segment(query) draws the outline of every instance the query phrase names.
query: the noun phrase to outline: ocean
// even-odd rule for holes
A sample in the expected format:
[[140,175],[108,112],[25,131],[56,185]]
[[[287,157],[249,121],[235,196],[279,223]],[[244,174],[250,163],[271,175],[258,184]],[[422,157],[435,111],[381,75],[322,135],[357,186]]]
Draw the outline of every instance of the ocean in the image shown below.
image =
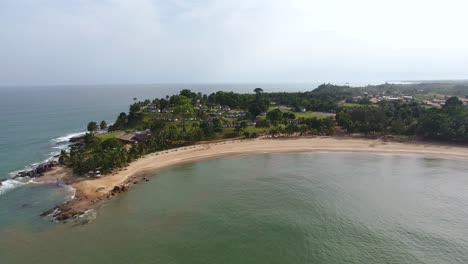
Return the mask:
[[[0,87],[0,179],[9,179],[19,171],[32,167],[40,163],[51,159],[67,146],[70,138],[84,133],[88,122],[106,120],[108,124],[113,123],[120,112],[127,112],[130,105],[135,97],[140,100],[159,98],[178,93],[181,89],[190,89],[195,92],[210,93],[218,91],[251,92],[257,87],[261,87],[267,91],[307,91],[316,88],[319,84],[264,84],[165,84],[143,85],[107,85],[85,86],[70,86]],[[2,183],[0,187],[0,211],[10,210],[7,202],[14,194],[9,192],[19,187],[30,188],[25,185],[32,185],[29,180],[9,180]],[[41,190],[47,187],[43,186],[35,189]],[[0,227],[3,221],[0,217]],[[34,219],[36,215],[30,214]],[[60,199],[52,202],[60,202]],[[30,195],[26,194],[25,199]]]
[[[45,221],[37,218],[33,224],[16,223],[0,229],[0,263],[114,263],[194,263],[269,263],[329,263],[361,264],[366,263],[430,263],[435,264],[468,263],[468,209],[468,181],[466,173],[468,166],[464,160],[443,159],[414,155],[318,152],[306,153],[240,155],[196,162],[166,169],[150,176],[150,181],[133,187],[131,191],[103,204],[88,216],[93,222],[86,224],[74,223],[45,226]],[[22,215],[19,204],[16,210]]]
[[106,120],[109,124],[114,121],[120,112],[127,111],[129,106],[135,97],[141,100],[172,95],[183,89],[187,89],[208,94],[219,90],[241,92],[252,92],[257,87],[261,87],[268,91],[305,91],[315,89],[318,84],[161,84],[157,85],[114,85],[92,86],[63,86],[41,87],[0,87],[0,149],[0,179],[8,178],[11,173],[23,169],[27,166],[43,161],[59,153],[62,148],[66,147],[68,139],[85,131],[88,122]]
[[[468,263],[468,209],[468,166],[464,160],[437,158],[420,155],[336,153],[313,153],[241,155],[191,163],[167,169],[151,176],[151,181],[137,186],[130,191],[104,204],[98,210],[89,212],[82,223],[55,224],[37,215],[74,195],[72,189],[49,184],[9,181],[0,187],[0,263],[239,263]],[[0,178],[8,179],[14,172],[52,157],[65,147],[68,138],[84,131],[88,122],[105,120],[111,124],[119,112],[126,111],[133,98],[148,99],[173,94],[184,88],[207,93],[219,90],[250,92],[257,86],[269,91],[306,91],[315,88],[316,84],[277,85],[255,84],[204,84],[194,85],[172,84],[168,85],[20,87],[0,88]]]

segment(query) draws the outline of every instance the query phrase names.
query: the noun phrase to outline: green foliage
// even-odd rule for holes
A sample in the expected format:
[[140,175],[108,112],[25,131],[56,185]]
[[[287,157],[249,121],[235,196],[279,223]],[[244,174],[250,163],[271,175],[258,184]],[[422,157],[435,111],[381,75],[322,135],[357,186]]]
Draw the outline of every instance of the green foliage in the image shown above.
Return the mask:
[[175,105],[174,112],[174,114],[181,117],[182,121],[183,128],[183,132],[187,132],[186,131],[185,123],[187,118],[193,116],[194,114],[194,109],[193,107],[190,99],[182,95],[178,96],[173,96],[170,101]]
[[120,113],[115,123],[109,127],[109,131],[124,130],[127,128],[128,124],[128,117],[126,113],[122,112],[123,113]]
[[85,146],[72,146],[69,153],[63,152],[59,158],[66,164],[73,168],[74,172],[81,175],[90,171],[99,170],[106,174],[114,169],[125,166],[128,162],[127,152],[123,144],[115,139],[108,139],[103,141],[93,134],[88,134],[84,136]]
[[376,133],[385,134],[412,135],[416,135],[431,139],[468,142],[468,110],[458,98],[453,97],[448,99],[445,105],[442,109],[431,108],[427,109],[414,103],[407,104],[402,102],[382,102],[376,107],[343,108],[337,114],[336,119],[337,123],[349,132]]
[[[121,112],[113,125],[108,128],[110,132],[97,135],[91,133],[84,135],[84,144],[72,146],[69,152],[62,151],[59,160],[70,167],[79,175],[92,170],[101,170],[104,174],[124,166],[129,162],[149,153],[174,147],[187,145],[203,140],[237,137],[241,135],[254,138],[267,132],[274,136],[294,133],[320,135],[333,135],[335,131],[335,122],[349,132],[408,135],[416,135],[432,139],[468,142],[468,110],[457,97],[449,98],[442,109],[427,109],[415,103],[405,103],[401,101],[383,101],[376,105],[369,105],[367,100],[357,105],[344,105],[350,107],[339,107],[338,103],[351,95],[355,95],[366,91],[371,92],[375,89],[385,89],[388,94],[403,89],[399,86],[385,84],[380,87],[351,88],[347,86],[337,86],[325,84],[310,92],[300,93],[266,93],[260,88],[255,89],[253,94],[239,94],[231,92],[217,92],[206,96],[186,89],[179,94],[164,98],[133,102],[128,113]],[[124,131],[144,130],[150,129],[151,135],[135,143],[125,146],[115,137]],[[303,107],[310,110],[336,112],[336,118],[327,117],[310,112],[291,113],[280,109],[298,109]],[[219,107],[227,105],[238,112],[248,110],[246,117],[224,117]],[[268,112],[265,118],[256,116],[269,110],[270,100],[274,101],[279,107]],[[150,105],[167,110],[160,113],[151,113],[144,110]],[[95,122],[90,122],[87,129],[91,132],[96,131],[98,127]],[[256,120],[256,127],[248,126],[247,119]],[[99,126],[104,129],[107,124],[104,120]],[[196,120],[189,118],[196,116]]]
[[98,127],[97,123],[93,121],[91,122],[89,122],[87,126],[87,131],[92,132],[93,132],[97,131]]
[[100,124],[100,129],[103,130],[107,128],[107,124],[105,120],[102,120]]
[[[282,114],[281,110],[277,109],[271,110],[273,111],[268,112],[266,116],[268,120],[269,120],[274,124],[275,124],[283,118],[283,114]],[[290,117],[289,116],[288,114],[286,118]]]
[[271,122],[268,120],[257,120],[255,127],[260,128],[269,128],[271,126]]
[[255,118],[262,113],[267,111],[269,107],[270,103],[269,99],[263,95],[263,89],[259,88],[254,89],[255,94],[255,98],[249,102],[248,106],[248,110],[250,113],[253,119]]

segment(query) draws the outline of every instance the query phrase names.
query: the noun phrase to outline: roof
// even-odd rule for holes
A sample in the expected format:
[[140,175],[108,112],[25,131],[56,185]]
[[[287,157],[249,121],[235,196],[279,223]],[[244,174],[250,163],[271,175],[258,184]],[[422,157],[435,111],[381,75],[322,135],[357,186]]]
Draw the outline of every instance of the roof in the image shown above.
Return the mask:
[[131,133],[127,133],[116,137],[118,139],[122,141],[129,142],[133,141],[133,139],[135,136],[135,134]]
[[136,133],[133,135],[133,139],[140,140],[142,140],[148,137],[149,135],[145,133]]

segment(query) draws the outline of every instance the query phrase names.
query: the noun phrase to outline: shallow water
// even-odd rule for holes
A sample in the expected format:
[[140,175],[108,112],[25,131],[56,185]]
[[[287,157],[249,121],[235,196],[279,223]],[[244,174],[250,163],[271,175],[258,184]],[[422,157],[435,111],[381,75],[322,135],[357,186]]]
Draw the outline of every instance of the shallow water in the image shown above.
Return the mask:
[[149,182],[136,186],[132,190],[105,204],[98,211],[98,217],[88,225],[50,225],[40,228],[26,228],[22,225],[0,228],[0,263],[438,263],[468,263],[468,178],[466,174],[468,166],[465,160],[438,159],[415,155],[348,153],[295,153],[291,154],[269,154],[227,157],[187,164],[162,171]]

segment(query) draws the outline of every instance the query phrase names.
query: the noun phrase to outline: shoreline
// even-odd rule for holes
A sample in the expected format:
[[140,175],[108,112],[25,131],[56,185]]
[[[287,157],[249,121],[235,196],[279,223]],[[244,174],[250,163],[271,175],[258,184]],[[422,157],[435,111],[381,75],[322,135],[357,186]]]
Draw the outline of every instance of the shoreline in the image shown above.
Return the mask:
[[146,155],[131,163],[127,167],[99,178],[74,177],[70,169],[61,166],[53,169],[37,180],[41,182],[60,179],[77,190],[74,198],[45,212],[41,216],[49,216],[58,221],[66,221],[82,214],[86,211],[94,208],[102,202],[110,199],[120,193],[128,190],[133,185],[150,180],[147,175],[169,167],[192,162],[221,157],[244,154],[281,153],[308,152],[328,151],[333,152],[357,152],[380,153],[415,154],[433,155],[439,157],[461,158],[468,159],[468,148],[459,146],[433,142],[400,142],[389,140],[348,137],[296,137],[292,138],[269,139],[265,138],[253,139],[238,139],[205,143],[170,149]]

